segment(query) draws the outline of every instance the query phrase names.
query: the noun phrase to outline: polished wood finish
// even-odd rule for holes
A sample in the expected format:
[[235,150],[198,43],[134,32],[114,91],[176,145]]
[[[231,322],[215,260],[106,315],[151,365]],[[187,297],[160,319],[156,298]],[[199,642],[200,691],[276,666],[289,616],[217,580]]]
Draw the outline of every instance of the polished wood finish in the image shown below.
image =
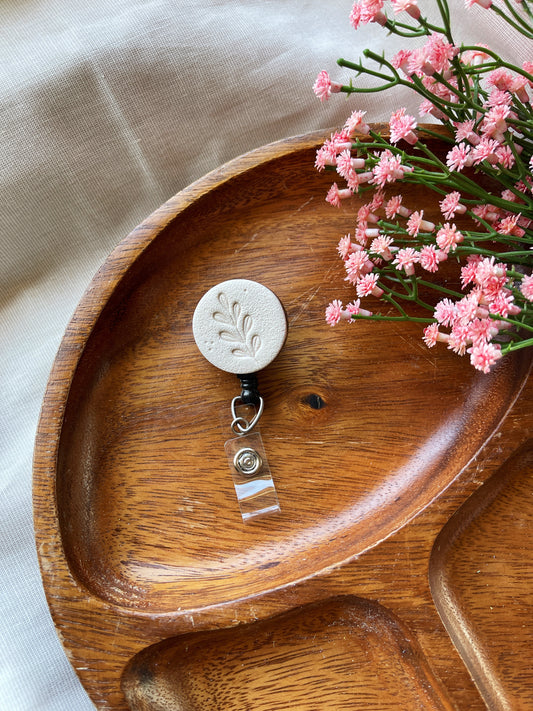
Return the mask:
[[[171,199],[120,244],[96,275],[67,329],[46,392],[35,448],[34,495],[36,537],[44,584],[52,615],[68,656],[98,709],[157,709],[137,671],[139,658],[157,667],[159,652],[170,674],[152,677],[167,688],[173,665],[179,676],[186,634],[196,648],[215,656],[218,644],[229,650],[218,666],[230,673],[230,657],[249,645],[265,661],[264,634],[272,632],[286,648],[286,665],[294,654],[304,679],[316,668],[320,647],[282,637],[312,616],[315,631],[335,656],[338,640],[327,620],[336,615],[354,645],[361,634],[368,658],[400,660],[390,641],[397,623],[409,650],[402,673],[365,708],[383,708],[410,683],[410,689],[434,689],[408,708],[485,708],[476,683],[488,700],[472,654],[457,642],[469,622],[450,623],[455,609],[448,602],[450,584],[459,596],[467,589],[476,599],[475,626],[490,629],[494,604],[501,588],[455,572],[455,561],[466,550],[485,550],[486,540],[473,534],[461,548],[457,534],[446,537],[447,555],[433,552],[433,544],[452,516],[483,483],[505,470],[505,464],[530,436],[533,397],[526,351],[500,362],[491,375],[476,374],[467,362],[444,349],[426,349],[417,327],[363,322],[333,329],[324,323],[324,308],[332,298],[353,299],[335,250],[339,237],[353,229],[357,198],[335,211],[323,199],[331,179],[313,170],[314,151],[324,136],[316,134],[268,146],[229,163]],[[240,391],[236,377],[215,369],[197,352],[190,323],[196,302],[212,285],[229,278],[251,278],[271,288],[283,302],[290,326],[286,345],[274,363],[259,375],[266,406],[260,427],[280,500],[281,514],[243,525],[222,446],[231,435],[229,402]],[[403,199],[437,217],[437,201],[411,188]],[[521,526],[500,527],[495,516],[489,522],[510,548],[519,544]],[[338,708],[345,704],[356,670],[338,675]],[[178,680],[170,692],[176,709],[194,709],[195,697],[181,694]],[[244,692],[255,710],[274,709],[272,693],[253,696],[253,689]],[[518,698],[531,679],[512,677],[508,698]],[[287,708],[307,708],[300,699],[286,692]],[[202,674],[201,655],[188,666],[188,674]],[[512,617],[500,643],[512,646]],[[506,670],[494,662],[486,672],[495,679]],[[329,698],[333,676],[326,670]],[[349,644],[338,653],[355,654]]]

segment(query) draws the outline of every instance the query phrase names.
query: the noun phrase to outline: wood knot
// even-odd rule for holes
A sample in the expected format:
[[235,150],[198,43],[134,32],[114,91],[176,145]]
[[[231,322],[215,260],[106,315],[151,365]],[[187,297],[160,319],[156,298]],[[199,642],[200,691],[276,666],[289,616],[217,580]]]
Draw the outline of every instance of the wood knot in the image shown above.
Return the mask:
[[310,393],[312,394],[307,395],[302,398],[302,401],[307,404],[312,408],[317,410],[321,409],[326,406],[326,402],[322,399],[320,395],[314,393]]

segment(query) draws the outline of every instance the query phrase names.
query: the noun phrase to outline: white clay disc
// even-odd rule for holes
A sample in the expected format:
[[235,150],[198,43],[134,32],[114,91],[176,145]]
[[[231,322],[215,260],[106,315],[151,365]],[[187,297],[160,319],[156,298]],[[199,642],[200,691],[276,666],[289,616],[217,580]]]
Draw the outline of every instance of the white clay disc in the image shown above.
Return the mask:
[[236,279],[223,282],[210,289],[200,300],[193,315],[193,333],[197,346],[206,359],[221,370],[236,374],[247,374],[254,373],[264,368],[274,360],[284,344],[287,333],[287,322],[283,306],[275,294],[268,288],[256,282],[242,279]]

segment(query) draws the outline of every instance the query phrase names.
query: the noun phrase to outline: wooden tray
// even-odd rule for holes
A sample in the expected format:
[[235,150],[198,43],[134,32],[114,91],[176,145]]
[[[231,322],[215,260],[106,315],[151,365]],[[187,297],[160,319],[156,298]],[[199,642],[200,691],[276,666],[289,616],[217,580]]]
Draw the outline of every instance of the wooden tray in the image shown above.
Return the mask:
[[[531,520],[531,454],[526,445],[533,417],[528,353],[502,360],[491,375],[476,374],[465,358],[423,346],[418,329],[363,322],[333,329],[324,323],[324,308],[332,298],[353,299],[335,250],[339,237],[353,229],[355,200],[336,211],[323,201],[331,179],[313,170],[314,153],[324,133],[290,139],[247,154],[203,178],[162,206],[119,245],[96,275],[68,327],[51,374],[37,435],[34,466],[34,501],[36,540],[48,604],[67,654],[95,705],[103,709],[228,709],[372,709],[405,708],[484,709],[482,697],[494,708],[531,708],[533,677],[526,663],[532,635],[519,611],[531,604],[531,591],[522,582],[522,566],[531,566],[533,551],[524,524]],[[281,506],[281,514],[243,525],[222,445],[231,436],[229,402],[239,391],[237,378],[214,369],[196,350],[190,322],[197,301],[212,285],[229,278],[249,278],[265,284],[279,296],[288,314],[289,336],[280,357],[259,376],[266,407],[260,425]],[[421,194],[403,194],[420,208]],[[509,477],[521,496],[508,494]],[[512,665],[501,660],[512,652]]]

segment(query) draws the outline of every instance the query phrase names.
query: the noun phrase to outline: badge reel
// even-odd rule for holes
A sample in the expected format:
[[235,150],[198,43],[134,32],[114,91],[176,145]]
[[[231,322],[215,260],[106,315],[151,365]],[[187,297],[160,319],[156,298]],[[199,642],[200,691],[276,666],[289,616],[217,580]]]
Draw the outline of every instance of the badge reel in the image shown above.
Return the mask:
[[264,402],[259,393],[256,373],[271,363],[281,350],[287,336],[287,319],[282,304],[272,291],[259,283],[242,279],[235,279],[218,284],[207,292],[198,303],[193,316],[193,334],[199,350],[209,362],[223,371],[235,374],[240,379],[241,391],[231,402],[231,430],[237,436],[227,440],[224,445],[243,521],[246,522],[256,517],[281,512],[261,435],[256,427],[263,412]]

